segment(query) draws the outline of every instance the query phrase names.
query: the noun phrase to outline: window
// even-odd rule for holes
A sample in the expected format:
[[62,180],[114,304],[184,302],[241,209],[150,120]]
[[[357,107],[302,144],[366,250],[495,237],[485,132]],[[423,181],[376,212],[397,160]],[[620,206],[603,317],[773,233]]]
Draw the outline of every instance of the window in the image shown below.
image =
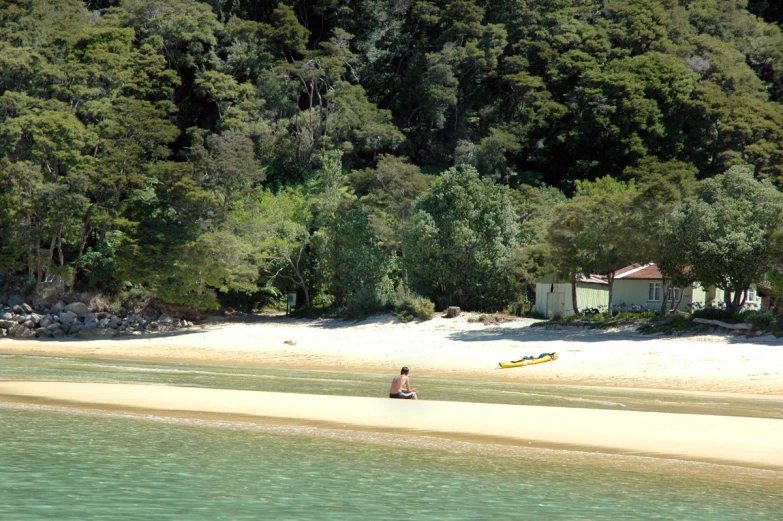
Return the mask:
[[661,301],[661,282],[654,282],[649,284],[649,288],[648,301]]
[[681,292],[682,292],[681,288],[679,288],[669,287],[667,293],[667,300],[674,302],[678,302],[680,300]]
[[749,302],[754,302],[756,299],[756,292],[755,288],[750,288],[747,290],[746,297],[746,301]]

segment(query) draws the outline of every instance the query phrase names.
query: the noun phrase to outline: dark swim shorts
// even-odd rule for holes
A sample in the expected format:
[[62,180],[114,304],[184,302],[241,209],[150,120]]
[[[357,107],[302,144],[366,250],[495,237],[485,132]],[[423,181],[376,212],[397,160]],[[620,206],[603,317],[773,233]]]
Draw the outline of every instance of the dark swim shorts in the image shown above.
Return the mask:
[[402,391],[398,393],[390,393],[389,397],[391,398],[404,399],[412,399],[412,398],[414,394],[415,393]]

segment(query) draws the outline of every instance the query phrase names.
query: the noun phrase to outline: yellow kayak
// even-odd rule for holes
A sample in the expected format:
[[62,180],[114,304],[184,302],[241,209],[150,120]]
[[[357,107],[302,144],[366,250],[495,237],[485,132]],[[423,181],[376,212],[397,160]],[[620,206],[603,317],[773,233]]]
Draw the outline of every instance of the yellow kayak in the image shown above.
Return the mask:
[[512,361],[513,362],[501,362],[499,365],[500,368],[507,368],[522,367],[530,365],[534,365],[552,361],[559,359],[557,353],[548,353],[550,354],[545,354],[545,356],[533,359]]

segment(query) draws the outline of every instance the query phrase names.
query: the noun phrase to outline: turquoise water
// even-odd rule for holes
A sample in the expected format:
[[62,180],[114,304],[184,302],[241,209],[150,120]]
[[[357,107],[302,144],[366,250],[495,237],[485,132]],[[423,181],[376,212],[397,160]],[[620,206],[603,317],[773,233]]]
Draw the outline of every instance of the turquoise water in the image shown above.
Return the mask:
[[395,519],[426,520],[520,519],[539,520],[778,520],[783,509],[783,473],[632,457],[601,456],[445,441],[424,437],[344,432],[310,427],[292,427],[211,420],[170,419],[153,416],[88,412],[46,407],[0,404],[0,519],[7,520],[236,520],[382,520]]
[[[779,520],[783,511],[783,472],[648,458],[603,455],[466,442],[409,434],[387,434],[216,418],[173,418],[160,414],[122,413],[4,402],[0,399],[0,520],[196,520],[384,520],[395,518],[422,520],[524,519],[545,521],[578,520]],[[0,355],[0,379],[99,382],[136,382],[219,388],[361,396],[386,396],[391,375],[239,368],[43,356]],[[547,386],[412,377],[427,399],[631,410],[653,410],[782,418],[783,403],[750,398],[692,397],[676,393]]]
[[[239,368],[64,357],[13,355],[0,355],[0,379],[33,380],[56,380],[119,383],[150,383],[200,387],[350,396],[386,396],[392,375],[346,373],[273,369]],[[777,418],[783,418],[783,400],[762,400],[749,397],[701,396],[696,399],[689,395],[659,391],[651,392],[628,389],[608,389],[519,384],[515,383],[443,379],[419,377],[413,372],[412,381],[420,390],[422,399],[434,400],[627,410]]]

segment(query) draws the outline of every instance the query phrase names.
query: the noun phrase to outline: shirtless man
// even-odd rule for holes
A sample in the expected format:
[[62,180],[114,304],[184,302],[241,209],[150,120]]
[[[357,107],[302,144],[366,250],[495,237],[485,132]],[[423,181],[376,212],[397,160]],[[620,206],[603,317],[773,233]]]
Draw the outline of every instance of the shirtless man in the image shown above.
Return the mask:
[[401,373],[393,379],[390,390],[390,398],[407,399],[417,400],[417,388],[410,388],[410,383],[408,375],[410,370],[405,366],[401,368]]

